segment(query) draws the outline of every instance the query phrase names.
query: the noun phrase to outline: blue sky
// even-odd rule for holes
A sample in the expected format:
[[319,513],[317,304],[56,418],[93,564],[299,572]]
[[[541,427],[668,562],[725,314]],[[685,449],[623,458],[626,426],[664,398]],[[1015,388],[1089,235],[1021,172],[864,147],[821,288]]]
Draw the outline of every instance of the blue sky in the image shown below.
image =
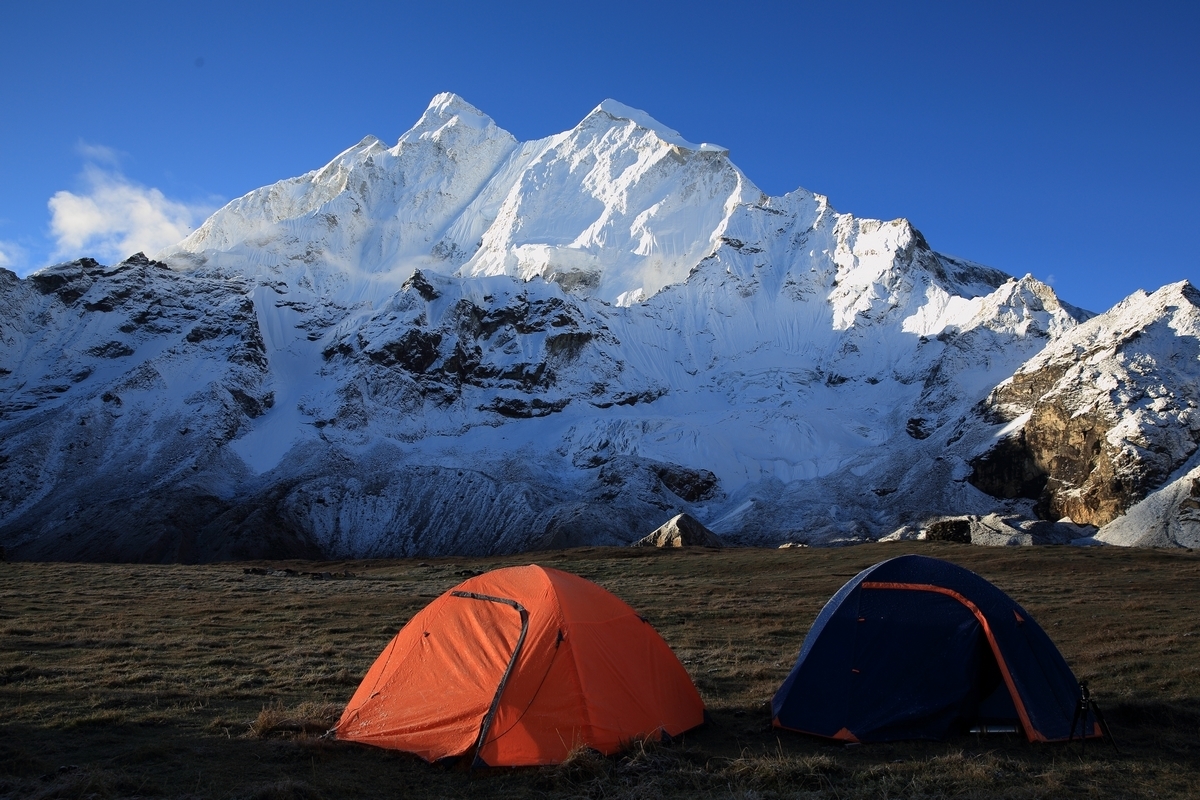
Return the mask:
[[23,274],[56,260],[88,254],[103,257],[198,223],[205,212],[254,188],[319,167],[369,133],[393,143],[439,91],[456,91],[522,140],[567,130],[607,96],[642,109],[691,140],[720,143],[754,182],[772,195],[803,187],[827,195],[837,209],[866,217],[910,219],[938,250],[1049,281],[1066,301],[1101,311],[1139,287],[1149,290],[1184,278],[1200,283],[1200,45],[1200,3],[913,2],[597,3],[289,3],[208,1],[170,3],[108,2],[6,3],[0,7],[0,264]]

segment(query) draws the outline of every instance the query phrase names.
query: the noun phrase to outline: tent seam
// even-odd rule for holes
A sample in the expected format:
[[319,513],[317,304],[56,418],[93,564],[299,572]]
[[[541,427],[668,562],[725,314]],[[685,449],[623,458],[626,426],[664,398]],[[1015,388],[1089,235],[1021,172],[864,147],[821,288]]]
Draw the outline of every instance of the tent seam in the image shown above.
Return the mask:
[[[566,620],[563,614],[563,604],[556,585],[547,572],[547,579],[554,597],[560,625],[560,629],[567,630]],[[571,672],[575,679],[581,699],[584,696],[584,689],[574,646],[570,650]],[[583,724],[580,728],[585,728],[590,731],[594,727],[587,702],[580,703],[582,714]],[[575,747],[573,742],[570,747]]]

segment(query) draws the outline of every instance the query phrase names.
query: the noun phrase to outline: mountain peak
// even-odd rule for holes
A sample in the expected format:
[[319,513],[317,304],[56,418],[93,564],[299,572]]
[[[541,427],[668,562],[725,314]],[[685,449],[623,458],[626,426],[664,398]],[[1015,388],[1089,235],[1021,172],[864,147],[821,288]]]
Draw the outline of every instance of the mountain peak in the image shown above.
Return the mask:
[[496,126],[492,119],[455,93],[443,92],[433,98],[417,123],[407,132],[400,137],[400,142],[436,138],[443,129],[450,127],[464,127],[482,131]]
[[1186,315],[1194,317],[1200,316],[1200,292],[1186,279],[1162,287],[1152,292],[1138,289],[1120,302],[1102,316],[1123,319],[1125,327],[1134,326],[1136,328],[1165,316],[1174,316],[1182,312]]
[[1168,294],[1177,296],[1194,306],[1200,307],[1200,291],[1187,279],[1167,285],[1161,288],[1158,293]]
[[485,116],[476,108],[459,95],[451,92],[442,92],[432,98],[426,110],[425,115],[435,114],[445,118],[462,113],[478,116]]
[[639,127],[650,131],[669,144],[688,150],[703,152],[716,152],[727,156],[729,150],[718,145],[707,143],[696,144],[685,139],[675,130],[659,122],[644,111],[633,108],[613,99],[605,99],[585,119],[602,114],[614,119],[628,121]]

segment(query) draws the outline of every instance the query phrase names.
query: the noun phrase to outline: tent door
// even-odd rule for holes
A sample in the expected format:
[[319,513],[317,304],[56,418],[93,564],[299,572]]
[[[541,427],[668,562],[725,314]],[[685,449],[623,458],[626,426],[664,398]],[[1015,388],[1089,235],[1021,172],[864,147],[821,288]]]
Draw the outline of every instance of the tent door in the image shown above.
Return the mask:
[[981,637],[978,675],[976,689],[977,703],[975,717],[971,723],[972,727],[1015,727],[1015,730],[1021,730],[1021,723],[1008,686],[1002,676],[989,642]]
[[452,596],[479,601],[497,603],[510,606],[516,610],[520,616],[521,624],[520,632],[507,666],[499,682],[490,706],[482,721],[478,738],[474,746],[471,767],[486,766],[479,756],[499,706],[504,689],[521,652],[528,628],[529,615],[527,610],[515,600],[470,592],[452,591]]

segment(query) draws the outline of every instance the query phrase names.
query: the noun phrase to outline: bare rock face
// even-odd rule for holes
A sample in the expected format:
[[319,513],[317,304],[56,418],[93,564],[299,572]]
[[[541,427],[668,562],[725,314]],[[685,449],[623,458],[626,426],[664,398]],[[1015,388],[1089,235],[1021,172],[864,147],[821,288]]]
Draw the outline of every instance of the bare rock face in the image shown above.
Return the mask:
[[1140,292],[1054,342],[993,391],[985,403],[985,414],[996,421],[1012,421],[1010,434],[972,461],[971,484],[994,496],[1036,498],[1038,515],[1044,519],[1068,517],[1080,524],[1103,526],[1161,485],[1197,450],[1200,434],[1200,292],[1184,281],[1149,295]]
[[673,464],[658,464],[655,471],[658,477],[667,488],[685,501],[692,502],[710,499],[716,494],[719,481],[711,471],[700,469],[690,469]]
[[927,539],[931,541],[943,541],[965,543],[971,543],[971,525],[969,520],[964,518],[948,518],[938,520],[928,525],[927,530]]
[[1047,473],[1035,458],[1026,441],[1026,430],[1022,428],[1010,436],[1002,438],[990,450],[970,461],[974,471],[969,480],[975,487],[995,497],[1012,498],[1021,497],[1035,499],[1040,498],[1047,482]]
[[685,513],[674,517],[647,536],[631,545],[638,547],[687,547],[691,546],[722,547],[723,544],[719,538],[691,516]]

